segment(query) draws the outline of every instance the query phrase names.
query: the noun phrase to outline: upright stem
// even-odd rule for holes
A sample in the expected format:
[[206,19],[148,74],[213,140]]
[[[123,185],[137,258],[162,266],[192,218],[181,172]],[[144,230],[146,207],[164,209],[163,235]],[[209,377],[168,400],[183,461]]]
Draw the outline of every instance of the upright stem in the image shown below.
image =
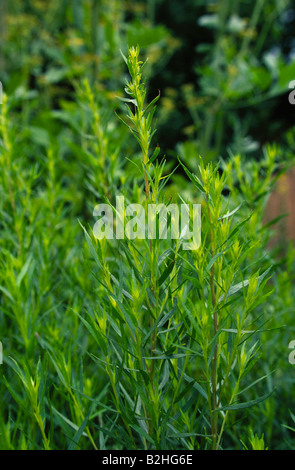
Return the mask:
[[[212,444],[212,449],[217,450],[218,423],[217,404],[217,384],[218,380],[217,365],[217,339],[214,351],[212,366],[211,380],[212,386],[212,414],[211,418]],[[218,319],[216,309],[216,299],[214,282],[215,272],[215,268],[214,263],[211,268],[210,279],[210,286],[212,302],[213,314],[214,332],[214,336],[216,336],[218,329]],[[212,248],[212,257],[216,256],[215,255],[215,246],[214,233],[211,227],[210,232]],[[212,221],[209,202],[209,198],[207,198],[208,210],[208,214],[210,223],[211,225]]]

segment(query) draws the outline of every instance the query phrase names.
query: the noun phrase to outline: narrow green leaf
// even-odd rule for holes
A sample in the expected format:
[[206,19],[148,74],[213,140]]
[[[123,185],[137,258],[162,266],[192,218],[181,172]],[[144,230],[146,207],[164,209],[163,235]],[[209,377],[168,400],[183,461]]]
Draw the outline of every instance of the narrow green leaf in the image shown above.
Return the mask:
[[72,442],[69,444],[68,449],[69,450],[75,450],[79,442],[79,441],[83,434],[88,422],[91,410],[91,405],[86,416],[81,425],[73,437]]

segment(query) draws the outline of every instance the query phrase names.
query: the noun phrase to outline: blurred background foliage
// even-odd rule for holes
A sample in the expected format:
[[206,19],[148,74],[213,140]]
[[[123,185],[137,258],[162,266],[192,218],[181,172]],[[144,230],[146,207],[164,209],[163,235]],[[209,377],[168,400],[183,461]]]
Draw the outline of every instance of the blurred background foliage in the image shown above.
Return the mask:
[[[176,51],[161,77],[157,77],[158,82],[163,80],[162,88],[168,87],[167,97],[172,93],[170,102],[179,104],[167,116],[166,128],[160,131],[165,135],[172,126],[176,146],[179,141],[185,141],[183,151],[190,152],[191,142],[195,147],[195,151],[208,159],[227,155],[229,148],[233,153],[261,155],[261,146],[267,142],[286,142],[288,130],[295,124],[293,111],[288,102],[286,94],[289,82],[295,74],[294,11],[291,1],[235,1],[201,2],[197,0],[180,2],[174,1],[169,2],[161,1],[156,15],[157,21],[163,22],[181,41],[181,47]],[[182,135],[176,130],[181,128]]]

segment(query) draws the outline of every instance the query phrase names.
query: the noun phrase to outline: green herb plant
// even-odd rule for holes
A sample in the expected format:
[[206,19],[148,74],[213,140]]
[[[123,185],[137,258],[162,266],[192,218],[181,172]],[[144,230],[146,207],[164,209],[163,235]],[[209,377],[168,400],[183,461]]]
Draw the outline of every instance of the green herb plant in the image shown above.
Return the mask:
[[[199,166],[199,176],[193,175],[180,160],[180,164],[192,185],[193,201],[187,201],[188,206],[197,200],[202,206],[201,244],[197,250],[184,251],[181,239],[149,239],[99,240],[84,230],[95,265],[93,273],[99,284],[96,308],[79,317],[95,340],[103,358],[93,351],[92,356],[98,367],[107,372],[112,392],[112,400],[115,410],[113,419],[106,432],[117,436],[123,448],[164,449],[182,448],[187,449],[211,448],[215,450],[223,448],[231,439],[230,428],[237,414],[243,413],[267,399],[270,393],[252,396],[253,389],[265,377],[255,377],[250,384],[247,377],[259,357],[260,342],[258,333],[263,331],[262,305],[273,291],[269,283],[272,268],[256,257],[259,241],[249,228],[253,214],[249,209],[247,216],[239,217],[240,205],[233,207],[233,197],[223,195],[230,173],[212,164]],[[155,203],[167,205],[164,188],[170,175],[165,176],[165,159],[159,160],[159,147],[153,153],[150,149],[153,133],[152,120],[158,96],[150,104],[145,104],[146,87],[142,79],[144,63],[139,60],[139,48],[130,47],[126,61],[131,79],[126,85],[127,121],[120,117],[138,141],[142,153],[140,159],[134,161],[145,185],[142,192],[133,192],[138,198],[135,202]]]

